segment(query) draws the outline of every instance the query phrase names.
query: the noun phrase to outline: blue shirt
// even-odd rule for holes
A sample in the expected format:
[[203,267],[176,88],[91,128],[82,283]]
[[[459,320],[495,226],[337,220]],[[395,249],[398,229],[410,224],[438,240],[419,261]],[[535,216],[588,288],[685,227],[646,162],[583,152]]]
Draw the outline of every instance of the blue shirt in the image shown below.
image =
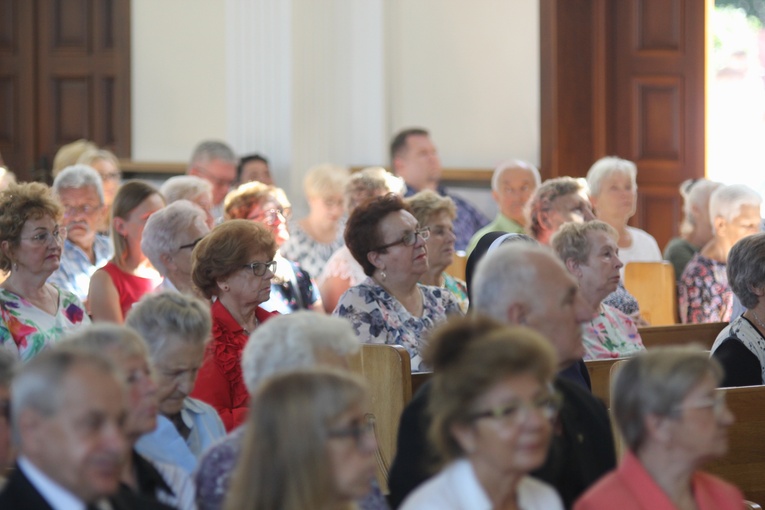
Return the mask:
[[96,270],[106,264],[113,255],[113,246],[109,237],[98,233],[95,238],[93,247],[95,258],[95,264],[91,263],[90,259],[84,250],[66,238],[60,262],[60,267],[51,276],[48,281],[63,290],[67,290],[75,294],[83,303],[87,301],[90,278]]

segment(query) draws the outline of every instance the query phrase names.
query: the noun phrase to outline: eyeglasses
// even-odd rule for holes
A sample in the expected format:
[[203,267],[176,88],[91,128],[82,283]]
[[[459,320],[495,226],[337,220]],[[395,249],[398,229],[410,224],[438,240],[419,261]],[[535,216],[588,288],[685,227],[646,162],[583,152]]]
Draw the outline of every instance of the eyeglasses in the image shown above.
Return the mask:
[[251,212],[247,217],[248,220],[255,221],[272,225],[278,221],[279,219],[286,220],[287,218],[285,211],[281,208],[270,208],[272,209],[265,210],[257,209]]
[[449,236],[454,235],[453,228],[449,227],[442,226],[438,226],[429,230],[431,235],[438,237],[443,237],[449,235]]
[[509,425],[518,425],[526,420],[531,412],[540,413],[546,420],[552,420],[557,414],[560,409],[562,403],[562,399],[560,395],[556,393],[551,393],[539,397],[530,402],[519,401],[511,403],[507,405],[495,407],[491,409],[474,413],[469,416],[470,421],[474,421],[488,418],[500,420]]
[[694,402],[679,405],[674,408],[673,411],[681,411],[685,409],[698,409],[711,408],[716,419],[721,419],[727,409],[726,400],[726,391],[717,389],[715,391],[713,396]]
[[347,427],[328,430],[328,438],[339,439],[351,438],[354,440],[356,447],[360,449],[364,447],[364,442],[365,437],[374,432],[375,424],[375,417],[371,414],[366,414],[361,422]]
[[106,172],[101,174],[101,177],[103,181],[119,181],[122,177],[122,176],[121,172]]
[[424,242],[430,238],[430,227],[424,227],[405,234],[400,240],[380,246],[370,251],[378,251],[392,247],[401,244],[408,247],[414,246],[416,244],[418,235]]
[[96,211],[101,208],[101,205],[95,205],[86,204],[79,206],[64,206],[64,216],[71,217],[71,216],[84,215],[88,216],[92,213]]
[[246,268],[250,268],[254,276],[259,277],[265,275],[267,271],[269,271],[274,274],[278,263],[274,260],[271,261],[266,263],[260,262],[254,262],[247,264],[242,267]]
[[205,179],[209,181],[214,187],[227,188],[231,188],[235,181],[235,179],[223,179],[213,175],[204,167],[197,166],[196,168],[205,176]]
[[185,249],[191,249],[195,248],[198,243],[204,239],[204,236],[199,238],[190,243],[179,246],[177,250],[178,251]]
[[46,245],[50,239],[54,239],[56,243],[61,243],[66,238],[67,232],[67,228],[65,227],[57,226],[52,233],[47,231],[43,232],[27,238],[22,238],[20,239],[28,240],[35,244],[40,245]]

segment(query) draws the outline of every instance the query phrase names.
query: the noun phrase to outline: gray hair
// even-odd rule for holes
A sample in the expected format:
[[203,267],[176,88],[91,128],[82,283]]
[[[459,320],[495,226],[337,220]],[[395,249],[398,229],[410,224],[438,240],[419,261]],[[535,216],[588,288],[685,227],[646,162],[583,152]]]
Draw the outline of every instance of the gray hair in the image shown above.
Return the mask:
[[608,156],[600,159],[593,164],[589,170],[586,177],[591,196],[597,197],[601,191],[601,186],[603,179],[614,173],[617,173],[629,176],[634,189],[637,190],[637,185],[636,181],[637,169],[636,165],[631,161],[614,156]]
[[503,323],[507,323],[507,311],[511,304],[518,302],[528,302],[534,299],[538,270],[534,260],[540,257],[546,257],[558,264],[565,270],[561,261],[546,247],[525,242],[512,242],[503,245],[487,254],[479,261],[472,281],[471,304],[476,313],[480,313]]
[[245,383],[250,393],[254,393],[264,380],[278,374],[293,370],[316,366],[316,352],[322,349],[328,349],[339,356],[346,356],[358,352],[361,346],[349,322],[340,318],[309,311],[299,311],[292,314],[277,316],[260,325],[251,335],[243,351],[241,364]]
[[178,240],[184,236],[192,226],[196,226],[203,231],[207,231],[206,218],[205,212],[199,207],[187,200],[178,200],[151,215],[147,221],[143,233],[141,243],[141,250],[160,274],[164,276],[168,271],[162,260],[162,255],[169,255],[176,252],[180,245],[185,243]]
[[13,354],[9,351],[4,349],[0,349],[0,387],[9,387],[15,374],[17,363],[17,361]]
[[212,321],[209,306],[198,298],[175,292],[161,292],[146,295],[134,305],[127,316],[126,325],[137,331],[145,340],[149,349],[149,354],[154,361],[169,339],[196,345],[205,345],[211,334]]
[[718,384],[722,381],[723,370],[717,361],[699,347],[691,346],[658,347],[641,353],[631,358],[618,373],[614,381],[612,393],[614,398],[613,411],[616,421],[629,448],[635,453],[646,442],[648,432],[645,426],[645,418],[650,415],[666,417],[676,415],[681,402],[706,375],[712,375]]
[[117,383],[121,381],[113,365],[104,357],[95,353],[78,349],[50,349],[41,353],[21,368],[14,380],[11,389],[11,410],[13,434],[16,444],[20,444],[21,434],[19,419],[23,411],[31,409],[47,417],[55,415],[58,411],[63,399],[63,381],[76,367],[86,365],[102,373],[113,377]]
[[728,281],[734,293],[744,307],[748,309],[756,308],[760,298],[753,290],[765,286],[765,233],[757,233],[746,237],[734,244],[728,255],[727,268]]
[[602,221],[597,220],[593,220],[588,222],[580,224],[572,222],[565,223],[561,227],[551,238],[550,245],[565,264],[567,260],[571,259],[580,264],[585,264],[592,250],[592,243],[587,234],[591,232],[604,232],[616,242],[619,236],[617,231],[610,225]]
[[58,344],[57,348],[76,348],[95,353],[103,353],[108,350],[115,349],[125,356],[137,356],[148,357],[148,347],[143,338],[134,330],[125,326],[107,323],[96,323],[80,329],[67,336]]
[[741,211],[744,206],[753,206],[759,208],[762,202],[761,196],[754,189],[742,184],[736,184],[718,187],[710,196],[709,203],[710,218],[714,229],[714,219],[721,216],[726,222],[730,222],[742,213]]
[[212,186],[210,182],[198,176],[185,175],[174,176],[166,180],[162,185],[159,192],[164,196],[168,204],[184,199],[192,201],[204,193],[212,196]]
[[535,188],[539,188],[541,184],[541,177],[538,169],[532,164],[519,160],[510,160],[500,163],[493,172],[491,183],[491,187],[493,191],[499,191],[499,183],[501,178],[505,171],[513,169],[523,169],[530,173],[533,177],[535,184]]
[[406,188],[405,183],[402,178],[391,173],[382,167],[367,167],[357,172],[352,174],[346,184],[344,192],[346,201],[346,207],[349,212],[356,206],[361,204],[355,202],[358,196],[362,195],[370,198],[378,193],[384,194],[390,192],[402,196]]
[[722,183],[708,180],[703,179],[689,179],[683,182],[680,186],[680,193],[683,198],[683,212],[684,216],[681,228],[681,233],[687,233],[692,232],[697,225],[698,220],[693,211],[694,207],[708,212],[710,196],[715,190],[722,186]]
[[78,189],[88,187],[93,187],[96,191],[101,205],[104,205],[104,196],[102,180],[101,176],[96,170],[89,166],[84,164],[76,164],[65,168],[58,174],[54,180],[52,187],[53,192],[58,196],[63,189]]
[[224,142],[212,140],[207,140],[199,143],[194,150],[191,159],[190,166],[193,167],[200,164],[204,164],[214,160],[220,160],[237,164],[237,159],[232,149]]

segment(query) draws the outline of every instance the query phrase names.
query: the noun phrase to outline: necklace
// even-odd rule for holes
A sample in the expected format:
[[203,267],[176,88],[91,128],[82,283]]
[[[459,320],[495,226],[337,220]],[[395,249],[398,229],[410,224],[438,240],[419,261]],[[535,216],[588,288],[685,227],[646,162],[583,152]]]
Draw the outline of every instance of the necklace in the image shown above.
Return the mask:
[[765,325],[759,318],[753,308],[748,311],[751,311],[758,325],[765,331]]

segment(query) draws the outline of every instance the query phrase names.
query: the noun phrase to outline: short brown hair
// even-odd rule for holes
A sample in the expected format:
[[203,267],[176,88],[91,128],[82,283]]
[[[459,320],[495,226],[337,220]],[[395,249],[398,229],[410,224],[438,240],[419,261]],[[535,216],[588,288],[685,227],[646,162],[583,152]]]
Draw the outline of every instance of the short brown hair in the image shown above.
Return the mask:
[[[59,202],[54,199],[50,188],[44,184],[35,182],[29,183],[13,184],[0,193],[0,242],[7,240],[11,246],[18,247],[20,240],[21,232],[26,221],[31,219],[36,220],[49,216],[58,222],[62,217],[63,209]],[[11,270],[12,260],[8,253],[0,250],[0,270],[7,271]]]
[[275,201],[282,207],[285,217],[288,217],[291,205],[284,191],[280,188],[257,181],[252,181],[241,185],[227,195],[224,202],[225,219],[246,219],[255,204],[259,206],[269,200]]
[[[389,214],[401,210],[409,210],[400,196],[390,193],[383,196],[375,198],[357,207],[352,213],[347,222],[344,234],[345,243],[356,261],[361,265],[366,275],[370,276],[374,273],[375,267],[367,258],[367,254],[373,251],[377,247],[384,244],[379,227],[382,220]],[[380,250],[383,254],[386,250]]]
[[556,370],[554,349],[537,331],[521,326],[506,326],[492,319],[479,316],[474,316],[451,320],[434,331],[430,338],[430,344],[424,356],[434,367],[428,410],[432,416],[429,435],[443,463],[466,455],[452,433],[453,425],[470,423],[476,401],[500,381],[508,377],[526,374],[532,375],[543,385],[551,384]]
[[439,213],[446,212],[453,221],[456,217],[456,207],[453,200],[449,197],[443,197],[431,190],[423,190],[410,197],[406,198],[405,201],[412,213],[421,225],[426,225]]
[[274,256],[277,248],[273,235],[265,225],[248,220],[236,219],[227,221],[217,226],[197,244],[192,253],[193,262],[192,269],[192,279],[194,283],[206,297],[210,298],[218,293],[217,280],[227,277],[251,262],[250,257],[253,252],[264,252],[271,260]]
[[429,132],[423,128],[408,128],[410,129],[405,129],[396,134],[391,143],[390,148],[391,168],[394,169],[392,161],[408,148],[408,138],[412,136],[430,136]]

